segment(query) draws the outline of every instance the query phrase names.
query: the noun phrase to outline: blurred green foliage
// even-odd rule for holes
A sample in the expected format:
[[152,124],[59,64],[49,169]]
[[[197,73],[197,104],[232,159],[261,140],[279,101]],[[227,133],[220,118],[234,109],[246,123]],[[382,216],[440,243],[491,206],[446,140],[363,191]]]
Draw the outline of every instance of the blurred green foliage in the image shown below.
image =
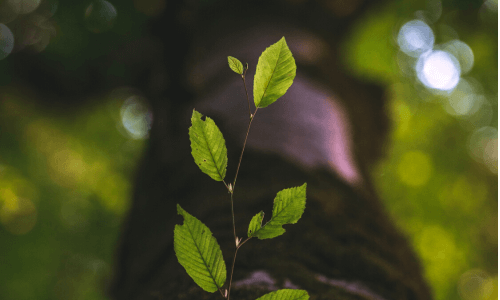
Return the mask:
[[[413,76],[404,73],[397,64],[398,46],[395,38],[401,25],[414,18],[418,11],[425,8],[425,1],[403,1],[372,12],[361,22],[344,47],[344,54],[348,65],[358,76],[391,86],[387,94],[390,99],[387,109],[393,125],[386,157],[372,172],[378,191],[397,223],[408,235],[423,262],[426,276],[437,299],[497,299],[498,208],[497,165],[497,146],[493,149],[495,160],[486,166],[472,159],[468,148],[482,145],[471,145],[471,135],[476,126],[487,126],[498,127],[497,97],[498,89],[497,32],[491,29],[497,27],[497,11],[483,7],[476,23],[472,26],[461,19],[453,2],[443,6],[442,17],[432,25],[437,43],[445,42],[448,38],[438,30],[445,26],[452,28],[458,33],[459,38],[470,46],[474,54],[474,67],[467,77],[480,83],[482,92],[493,108],[491,120],[485,124],[476,124],[472,121],[451,115],[446,109],[447,95],[430,92]],[[497,137],[492,140],[497,145]]]
[[[100,96],[88,106],[66,115],[36,104],[37,95],[24,86],[11,85],[7,58],[0,62],[0,241],[0,299],[106,299],[102,292],[109,278],[121,222],[128,208],[134,171],[145,145],[144,140],[129,134],[122,121],[125,99],[112,93]],[[421,10],[431,11],[428,1],[395,1],[368,13],[352,32],[343,50],[346,63],[356,76],[387,85],[388,104],[387,110],[393,124],[386,157],[372,172],[376,187],[398,225],[405,231],[423,262],[426,275],[437,299],[496,299],[497,289],[498,213],[496,160],[489,166],[473,160],[468,149],[474,125],[450,114],[445,105],[446,97],[429,91],[412,76],[402,70],[397,58],[399,54],[395,36],[402,24],[416,17]],[[117,15],[109,34],[89,32],[85,19],[90,1],[61,2],[54,17],[60,30],[42,54],[48,61],[56,61],[67,70],[68,80],[78,82],[75,70],[88,58],[99,57],[117,45],[142,35],[148,16],[154,15],[164,7],[163,0],[113,2]],[[466,78],[480,82],[482,94],[492,106],[492,117],[485,126],[498,127],[497,98],[498,89],[497,30],[497,1],[473,2],[449,0],[443,3],[441,17],[432,25],[438,45],[450,38],[450,27],[474,52],[474,66]],[[464,19],[456,9],[481,7],[476,18]],[[117,68],[111,76],[126,77],[127,70]]]

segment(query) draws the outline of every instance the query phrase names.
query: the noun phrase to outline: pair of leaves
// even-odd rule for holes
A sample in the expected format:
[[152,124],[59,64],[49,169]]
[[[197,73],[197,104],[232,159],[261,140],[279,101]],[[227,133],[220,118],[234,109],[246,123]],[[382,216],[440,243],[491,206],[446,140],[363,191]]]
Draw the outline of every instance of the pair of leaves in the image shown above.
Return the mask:
[[[226,280],[227,272],[220,247],[212,233],[207,226],[177,205],[178,214],[184,216],[184,221],[183,225],[176,225],[174,231],[174,250],[179,262],[185,269],[188,274],[203,290],[213,293],[222,288]],[[257,300],[308,300],[309,296],[307,292],[303,290],[285,289],[275,291],[258,298]]]
[[[260,57],[258,62],[254,79],[254,102],[257,108],[263,108],[273,103],[280,97],[285,94],[288,89],[292,84],[296,74],[296,66],[295,61],[284,37],[276,43],[267,48]],[[223,136],[221,132],[213,120],[208,117],[204,121],[201,119],[202,115],[194,110],[191,120],[192,124],[189,130],[191,144],[192,154],[196,163],[201,170],[212,178],[217,181],[223,181],[226,175],[227,163],[227,150]],[[244,70],[242,63],[236,58],[229,56],[228,61],[230,68],[235,72],[241,75]]]
[[306,182],[302,186],[286,189],[279,192],[274,200],[272,216],[270,220],[263,226],[262,225],[264,214],[262,211],[255,215],[251,221],[248,230],[248,237],[256,237],[260,239],[267,239],[276,237],[282,235],[286,230],[281,225],[290,224],[295,224],[300,218],[304,212],[306,200]]
[[[182,209],[180,205],[177,205],[178,214],[184,216],[184,225],[175,225],[174,234],[174,249],[179,262],[194,281],[204,290],[210,292],[214,292],[221,288],[225,282],[227,274],[226,267],[220,247],[209,228],[200,221]],[[272,218],[263,226],[261,225],[264,214],[262,211],[253,217],[250,223],[248,231],[248,238],[255,237],[262,239],[272,238],[281,235],[285,232],[281,225],[296,223],[302,215],[305,207],[306,195],[306,182],[302,186],[281,190],[277,195],[274,201]],[[276,298],[279,299],[303,299],[301,298]]]
[[[291,52],[287,45],[284,37],[276,43],[267,48],[259,58],[254,79],[253,93],[255,106],[258,108],[263,108],[275,102],[279,97],[283,96],[292,84],[296,74],[296,64]],[[229,56],[228,59],[229,67],[235,72],[241,75],[244,71],[242,63],[236,58]]]

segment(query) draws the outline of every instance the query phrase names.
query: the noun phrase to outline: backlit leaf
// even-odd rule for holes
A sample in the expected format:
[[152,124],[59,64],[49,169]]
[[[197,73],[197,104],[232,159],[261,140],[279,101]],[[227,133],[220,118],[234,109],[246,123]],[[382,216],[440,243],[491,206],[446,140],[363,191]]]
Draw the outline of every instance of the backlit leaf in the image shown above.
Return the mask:
[[265,212],[261,211],[253,217],[249,225],[248,232],[248,237],[251,237],[254,232],[258,230],[262,227],[262,221],[264,217],[264,213]]
[[241,75],[242,73],[243,75],[243,66],[241,62],[237,59],[231,56],[228,56],[228,63],[230,68],[236,73]]
[[[306,200],[306,182],[302,186],[286,189],[279,192],[274,200],[272,217],[265,225],[258,229],[254,229],[253,233],[249,234],[249,238],[254,236],[262,239],[273,238],[282,234],[286,231],[281,225],[290,224],[295,224],[300,218],[304,212]],[[252,221],[257,217],[255,215]]]
[[227,163],[227,150],[223,136],[221,132],[213,120],[208,117],[204,121],[201,119],[202,115],[193,109],[192,120],[192,125],[189,129],[189,133],[191,144],[192,154],[195,162],[201,170],[212,178],[217,181],[223,181],[226,175]]
[[292,84],[296,74],[296,65],[292,54],[287,45],[284,36],[283,38],[266,49],[259,58],[254,79],[254,88],[253,92],[254,96],[254,102],[257,108],[261,108],[265,107],[275,102],[279,97],[283,96]]
[[181,208],[181,206],[177,205],[178,214],[184,216],[184,221],[183,225],[176,225],[174,231],[174,249],[179,262],[183,266],[190,277],[204,290],[208,292],[215,292],[224,285],[226,278],[226,267],[220,247],[216,240],[207,226]]

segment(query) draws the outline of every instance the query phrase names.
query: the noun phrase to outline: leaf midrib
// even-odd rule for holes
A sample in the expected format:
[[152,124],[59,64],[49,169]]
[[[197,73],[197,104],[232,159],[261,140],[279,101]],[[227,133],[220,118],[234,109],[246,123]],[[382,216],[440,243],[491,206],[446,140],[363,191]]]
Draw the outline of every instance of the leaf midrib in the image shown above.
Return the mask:
[[[265,224],[259,229],[254,232],[255,233],[256,233],[262,229],[267,225],[270,223],[284,211],[288,206],[292,205],[291,201],[289,201],[285,207],[279,212],[275,215],[273,213],[273,215],[269,221]],[[279,226],[286,225],[284,224],[279,224]]]
[[271,82],[278,64],[279,59],[283,48],[283,42],[281,42],[281,46],[279,50],[278,57],[277,61],[276,62],[275,67],[273,68],[271,76],[267,83],[262,96],[259,102],[259,107],[265,95],[270,83]]
[[[203,263],[207,269],[210,275],[210,277],[217,288],[218,289],[222,288],[220,287],[219,287],[216,281],[214,276],[211,271],[206,261],[205,260],[199,247],[189,225],[190,224],[186,224],[189,232],[192,238],[200,256],[202,259]],[[209,239],[209,244],[210,242],[210,237]]]
[[200,121],[202,121],[203,125],[203,129],[202,131],[206,145],[211,157],[218,174],[221,180],[225,180],[224,179],[221,174],[216,162],[214,156],[210,147],[208,139],[205,130],[206,132],[207,123],[206,125],[207,120],[203,121],[200,117]]

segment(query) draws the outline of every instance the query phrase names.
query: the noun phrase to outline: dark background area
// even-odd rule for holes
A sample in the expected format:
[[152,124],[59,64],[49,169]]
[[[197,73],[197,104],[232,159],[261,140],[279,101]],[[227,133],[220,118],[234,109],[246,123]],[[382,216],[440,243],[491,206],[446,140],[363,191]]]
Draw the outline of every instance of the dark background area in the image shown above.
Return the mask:
[[[103,292],[110,281],[121,224],[129,208],[136,168],[148,144],[149,129],[154,118],[148,98],[160,93],[170,79],[161,70],[150,67],[167,60],[163,55],[180,45],[164,43],[160,48],[152,35],[160,36],[171,2],[163,0],[97,1],[9,0],[0,3],[0,299],[107,299]],[[498,232],[497,179],[497,86],[498,80],[497,1],[416,1],[386,1],[370,8],[357,18],[336,50],[345,70],[360,80],[383,86],[387,97],[386,110],[392,124],[388,142],[384,147],[384,158],[369,172],[377,191],[396,223],[409,238],[424,265],[425,274],[436,299],[496,299],[498,282],[497,271]],[[444,53],[436,63],[419,61],[422,49],[440,51]],[[350,12],[343,1],[331,1],[324,5],[339,16]],[[447,85],[434,81],[436,72],[450,79]],[[189,10],[184,10],[176,17],[187,22],[191,16]],[[296,5],[302,1],[283,1],[287,5]],[[226,56],[220,58],[220,64],[227,65]],[[200,1],[201,5],[210,5],[210,1]]]

